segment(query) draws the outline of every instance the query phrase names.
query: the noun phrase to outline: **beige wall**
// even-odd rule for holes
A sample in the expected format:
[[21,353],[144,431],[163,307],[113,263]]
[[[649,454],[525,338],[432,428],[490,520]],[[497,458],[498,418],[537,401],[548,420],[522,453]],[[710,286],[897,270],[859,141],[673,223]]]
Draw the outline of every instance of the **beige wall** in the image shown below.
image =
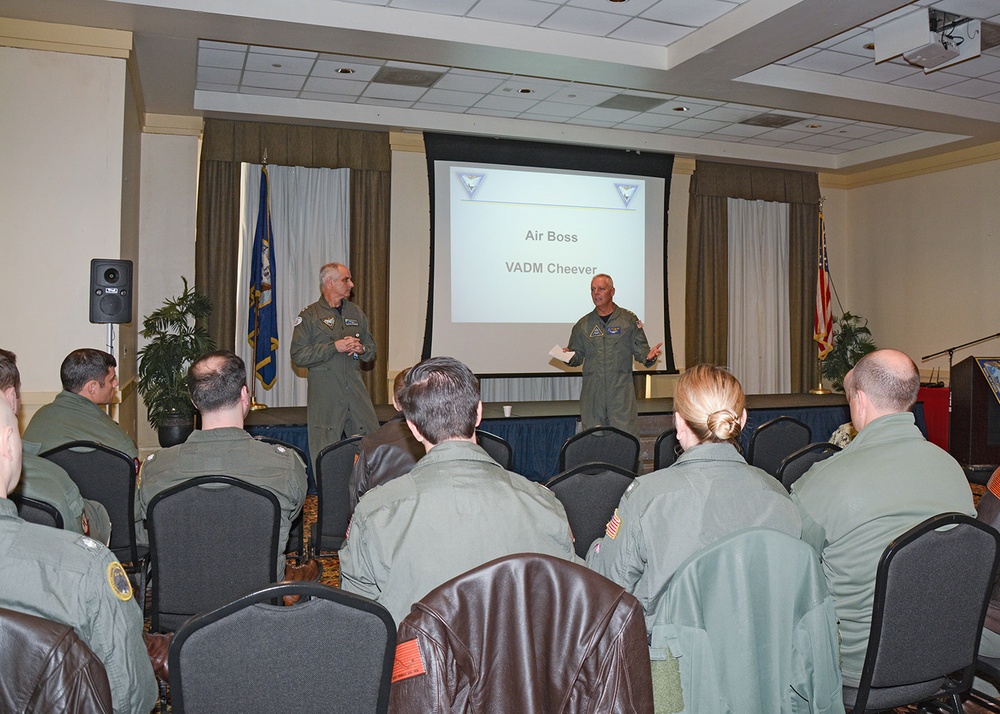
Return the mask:
[[[832,275],[845,309],[868,317],[877,345],[898,348],[910,355],[927,375],[934,366],[947,373],[947,356],[922,363],[920,357],[1000,331],[997,307],[1000,303],[1000,281],[996,278],[1000,262],[1000,204],[995,195],[1000,182],[1000,161],[992,161],[846,190],[823,190],[827,196],[828,240]],[[1000,356],[1000,339],[955,353],[955,363],[968,356]]]
[[122,244],[122,177],[126,70],[125,60],[4,47],[0,47],[0,204],[0,247],[7,269],[0,285],[2,345],[17,354],[26,405],[22,421],[41,403],[49,401],[60,388],[58,370],[63,357],[74,348],[86,346],[105,349],[107,328],[89,323],[89,261],[96,257],[119,258]]

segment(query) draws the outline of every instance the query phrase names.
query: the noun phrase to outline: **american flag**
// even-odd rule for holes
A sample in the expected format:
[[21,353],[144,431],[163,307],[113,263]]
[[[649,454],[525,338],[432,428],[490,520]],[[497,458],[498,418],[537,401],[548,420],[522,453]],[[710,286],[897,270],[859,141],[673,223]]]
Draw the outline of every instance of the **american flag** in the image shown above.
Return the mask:
[[825,221],[821,211],[819,217],[819,252],[816,299],[814,322],[814,340],[818,343],[819,359],[823,360],[833,348],[830,277],[825,231]]

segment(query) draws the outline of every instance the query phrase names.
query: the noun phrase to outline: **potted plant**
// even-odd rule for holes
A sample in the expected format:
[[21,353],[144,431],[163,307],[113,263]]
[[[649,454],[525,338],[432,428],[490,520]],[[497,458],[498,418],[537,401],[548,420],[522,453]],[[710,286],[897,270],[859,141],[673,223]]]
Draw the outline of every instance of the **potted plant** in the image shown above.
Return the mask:
[[846,312],[834,322],[834,336],[832,349],[822,362],[822,375],[830,382],[833,389],[840,392],[844,391],[843,380],[859,359],[875,350],[876,346],[865,318]]
[[197,357],[215,348],[214,342],[200,322],[210,314],[213,308],[209,298],[188,285],[186,278],[182,277],[184,289],[180,296],[166,299],[161,307],[144,318],[141,335],[149,341],[138,353],[138,378],[136,387],[146,406],[150,425],[157,429],[159,442],[162,447],[182,443],[194,429],[194,409],[187,386],[187,369]]

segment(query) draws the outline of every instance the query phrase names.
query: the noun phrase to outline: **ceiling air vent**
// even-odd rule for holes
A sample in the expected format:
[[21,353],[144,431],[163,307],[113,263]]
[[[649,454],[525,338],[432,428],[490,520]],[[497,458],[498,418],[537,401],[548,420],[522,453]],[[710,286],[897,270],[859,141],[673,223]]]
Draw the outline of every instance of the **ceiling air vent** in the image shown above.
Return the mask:
[[371,82],[377,83],[413,87],[431,87],[445,72],[441,72],[384,66],[378,70]]
[[751,117],[739,122],[739,124],[771,128],[782,128],[800,122],[802,118],[780,114],[770,113],[766,113]]
[[598,108],[616,109],[639,112],[646,112],[664,103],[667,99],[623,94],[619,94],[597,105]]

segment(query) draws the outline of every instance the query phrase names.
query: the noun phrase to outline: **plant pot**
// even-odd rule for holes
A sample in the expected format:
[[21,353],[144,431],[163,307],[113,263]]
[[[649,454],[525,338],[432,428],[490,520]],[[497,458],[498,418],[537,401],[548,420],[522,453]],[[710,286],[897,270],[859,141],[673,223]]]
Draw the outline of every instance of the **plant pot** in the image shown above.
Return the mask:
[[194,430],[194,419],[193,415],[185,416],[181,415],[165,417],[158,428],[158,440],[161,447],[165,448],[183,443]]

